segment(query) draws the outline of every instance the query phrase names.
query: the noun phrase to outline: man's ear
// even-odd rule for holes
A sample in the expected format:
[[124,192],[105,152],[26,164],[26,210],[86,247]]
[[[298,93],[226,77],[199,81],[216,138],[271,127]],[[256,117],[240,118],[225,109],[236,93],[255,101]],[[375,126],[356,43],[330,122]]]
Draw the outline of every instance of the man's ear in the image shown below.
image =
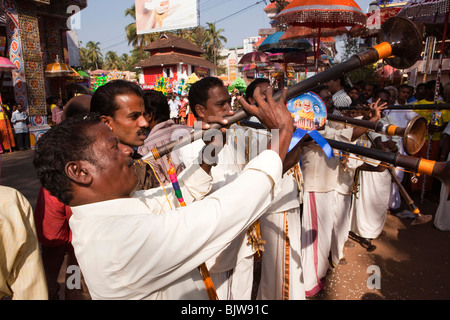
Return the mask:
[[113,118],[111,116],[107,116],[104,115],[100,116],[100,121],[107,125],[111,130],[113,130],[112,126]]
[[199,118],[204,118],[205,114],[205,107],[199,104],[196,104],[195,106],[195,110]]
[[75,182],[82,185],[88,185],[92,183],[93,179],[92,174],[91,176],[90,171],[92,167],[88,162],[84,161],[71,161],[66,164],[65,169],[66,174],[69,178],[70,179]]

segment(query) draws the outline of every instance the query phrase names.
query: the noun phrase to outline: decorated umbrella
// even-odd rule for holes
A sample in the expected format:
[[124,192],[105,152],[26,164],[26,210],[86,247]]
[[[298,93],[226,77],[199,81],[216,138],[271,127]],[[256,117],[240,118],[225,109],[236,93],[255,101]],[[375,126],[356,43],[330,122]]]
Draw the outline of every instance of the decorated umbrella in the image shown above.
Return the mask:
[[1,97],[1,93],[3,85],[3,73],[17,69],[17,67],[8,59],[4,57],[0,57],[0,70],[1,74],[0,87],[0,101],[1,107],[0,107],[3,114],[3,118],[5,123],[5,130],[10,152],[13,152],[12,147],[11,138],[9,133],[8,124],[7,118],[3,108],[3,103]]
[[255,51],[250,52],[243,55],[239,61],[238,64],[242,65],[244,64],[263,63],[267,62],[267,57],[268,55],[264,52],[255,50]]
[[249,66],[255,66],[256,74],[258,74],[258,64],[264,63],[267,62],[267,57],[268,55],[264,52],[255,50],[246,54],[244,54],[241,58],[238,63],[240,65],[247,65],[243,68],[247,67],[248,69],[246,70],[250,70]]
[[[280,40],[284,33],[283,31],[279,31],[272,34],[266,37],[259,47],[260,52],[261,51],[273,53],[281,53],[286,54],[290,52],[299,52],[306,51],[311,48],[311,44],[308,40],[304,39],[286,40]],[[287,63],[288,62],[284,61],[285,69],[285,74],[287,67]]]
[[65,82],[64,80],[67,75],[74,73],[74,70],[68,65],[59,61],[59,57],[57,55],[56,59],[56,62],[48,64],[44,72],[45,74],[48,78],[57,78],[59,83],[59,89],[60,99],[63,100],[62,88],[65,87]]
[[356,25],[352,27],[348,33],[352,37],[376,37],[381,29],[381,25],[388,19],[397,15],[402,7],[400,4],[391,4],[393,5],[377,7],[379,6],[372,7],[368,7],[370,12],[367,13],[367,21],[365,25]]
[[47,77],[63,77],[69,74],[75,73],[74,72],[74,70],[68,65],[64,63],[60,62],[58,57],[58,55],[55,63],[51,63],[46,66],[45,73]]
[[441,24],[448,20],[448,15],[450,8],[450,0],[411,0],[399,11],[398,16],[402,17],[407,18],[415,22],[427,23],[434,24]]
[[[445,44],[447,36],[447,32],[450,10],[450,0],[436,0],[432,1],[428,0],[410,0],[402,9],[398,14],[398,16],[410,19],[415,22],[419,22],[427,24],[443,24],[444,28],[440,52],[439,64],[436,79],[436,83],[434,101],[435,104],[438,100],[439,94],[440,81],[442,66],[442,62],[445,49]],[[426,184],[426,174],[423,178],[421,197],[421,202],[423,202]],[[431,143],[432,135],[430,135],[427,151],[426,158],[429,159],[431,148]],[[435,112],[432,118],[441,113]]]
[[359,6],[352,0],[294,0],[283,9],[274,19],[279,23],[294,26],[304,26],[318,30],[318,44],[317,48],[320,48],[321,28],[335,28],[358,25],[365,25],[367,18]]
[[279,31],[272,34],[266,37],[259,47],[260,52],[261,51],[273,53],[284,53],[296,51],[304,51],[310,49],[311,45],[309,41],[305,39],[280,40],[284,33],[283,31]]
[[[304,26],[289,26],[286,30],[284,34],[281,38],[282,40],[304,39],[309,38],[316,38],[318,35],[318,29],[315,29]],[[345,27],[340,27],[336,28],[321,28],[321,37],[330,37],[339,36],[348,32]]]

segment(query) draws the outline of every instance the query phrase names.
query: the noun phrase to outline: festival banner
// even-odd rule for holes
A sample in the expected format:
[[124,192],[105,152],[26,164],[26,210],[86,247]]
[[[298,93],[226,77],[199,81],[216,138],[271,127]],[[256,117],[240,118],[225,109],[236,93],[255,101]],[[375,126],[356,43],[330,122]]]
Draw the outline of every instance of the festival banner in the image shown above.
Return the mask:
[[143,34],[157,32],[195,27],[198,23],[197,16],[197,0],[135,0],[136,26],[137,34]]

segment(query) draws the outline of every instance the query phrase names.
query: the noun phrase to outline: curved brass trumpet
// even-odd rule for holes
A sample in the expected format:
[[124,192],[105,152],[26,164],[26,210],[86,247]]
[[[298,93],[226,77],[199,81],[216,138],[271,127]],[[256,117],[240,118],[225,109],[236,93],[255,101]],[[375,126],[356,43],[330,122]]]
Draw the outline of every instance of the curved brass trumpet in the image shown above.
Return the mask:
[[[378,38],[379,44],[361,53],[354,55],[350,59],[300,82],[288,88],[286,100],[289,100],[331,79],[335,79],[349,72],[372,63],[374,63],[381,59],[385,59],[392,67],[404,69],[412,66],[417,60],[422,52],[423,42],[420,31],[414,23],[407,19],[399,17],[395,17],[388,19],[382,26]],[[191,135],[163,146],[154,149],[142,158],[147,159],[152,158],[157,159],[171,152],[176,145],[180,147],[202,137],[201,130],[198,134],[195,130]],[[227,118],[230,124],[243,120],[249,116],[244,109],[240,109],[232,116]],[[279,100],[281,93],[280,91],[274,95],[274,100]],[[212,124],[211,129],[218,129],[222,126],[218,124]]]
[[450,190],[450,161],[444,162],[438,162],[431,160],[404,155],[397,153],[393,153],[377,149],[369,148],[330,139],[324,139],[329,143],[331,147],[340,150],[345,151],[392,164],[392,165],[404,168],[422,174],[434,177],[438,179]]
[[[437,103],[433,104],[423,104],[401,105],[390,105],[386,106],[387,111],[388,110],[450,110],[450,103]],[[356,106],[346,106],[336,107],[337,110],[342,111],[359,110],[363,111],[366,110],[370,110],[370,107],[365,105],[358,105]]]
[[426,119],[418,115],[409,122],[406,128],[402,128],[394,125],[386,125],[379,121],[375,122],[357,119],[351,117],[332,115],[334,114],[328,114],[326,119],[333,121],[346,123],[359,126],[373,130],[373,131],[391,136],[399,136],[403,138],[402,142],[405,152],[410,155],[415,154],[422,148],[426,140],[426,136],[428,132]]

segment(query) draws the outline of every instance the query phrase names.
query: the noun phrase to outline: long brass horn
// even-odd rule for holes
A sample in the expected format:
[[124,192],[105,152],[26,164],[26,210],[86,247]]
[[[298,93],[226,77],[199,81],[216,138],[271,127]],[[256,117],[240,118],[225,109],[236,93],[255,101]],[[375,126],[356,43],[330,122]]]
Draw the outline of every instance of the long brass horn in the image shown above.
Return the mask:
[[406,128],[399,127],[394,125],[388,125],[381,122],[382,121],[373,122],[366,120],[356,119],[351,117],[332,115],[334,114],[328,114],[326,119],[333,121],[359,126],[373,130],[373,131],[391,136],[399,136],[403,138],[402,141],[405,152],[410,155],[415,154],[421,149],[425,142],[428,131],[427,126],[427,121],[424,117],[418,116],[414,117],[408,124]]
[[[331,79],[339,78],[340,76],[364,66],[376,62],[381,59],[385,59],[392,67],[403,69],[412,66],[418,59],[422,51],[423,43],[422,37],[418,28],[414,23],[407,19],[399,17],[394,17],[387,20],[383,24],[379,33],[378,44],[361,53],[354,55],[350,59],[300,82],[288,88],[287,95],[287,101]],[[191,135],[155,149],[143,157],[143,159],[153,158],[157,159],[169,153],[177,146],[181,147],[192,142],[197,138],[201,138],[201,134],[194,132]],[[230,124],[243,120],[249,116],[244,109],[240,109],[232,116],[227,118]],[[279,100],[282,92],[277,92],[274,96],[274,100]],[[212,124],[211,129],[220,129],[220,124]]]
[[[425,224],[432,220],[432,215],[423,215],[418,207],[417,207],[405,188],[400,181],[395,172],[394,166],[391,163],[387,169],[393,181],[396,185],[401,195],[409,207],[411,211],[415,216],[415,218],[411,225],[420,225]],[[374,141],[370,135],[366,134],[366,136],[370,141],[373,147],[375,145]]]
[[[450,110],[450,103],[434,103],[430,104],[423,104],[401,105],[387,105],[386,108],[388,110]],[[366,105],[357,105],[355,106],[346,106],[336,107],[337,110],[342,111],[360,110],[362,111],[366,110],[370,110],[370,107]]]
[[332,148],[360,155],[391,164],[397,167],[401,167],[415,172],[421,174],[427,175],[439,179],[450,191],[450,161],[445,162],[441,162],[405,155],[398,153],[393,153],[381,150],[370,148],[360,146],[330,139],[325,139]]

